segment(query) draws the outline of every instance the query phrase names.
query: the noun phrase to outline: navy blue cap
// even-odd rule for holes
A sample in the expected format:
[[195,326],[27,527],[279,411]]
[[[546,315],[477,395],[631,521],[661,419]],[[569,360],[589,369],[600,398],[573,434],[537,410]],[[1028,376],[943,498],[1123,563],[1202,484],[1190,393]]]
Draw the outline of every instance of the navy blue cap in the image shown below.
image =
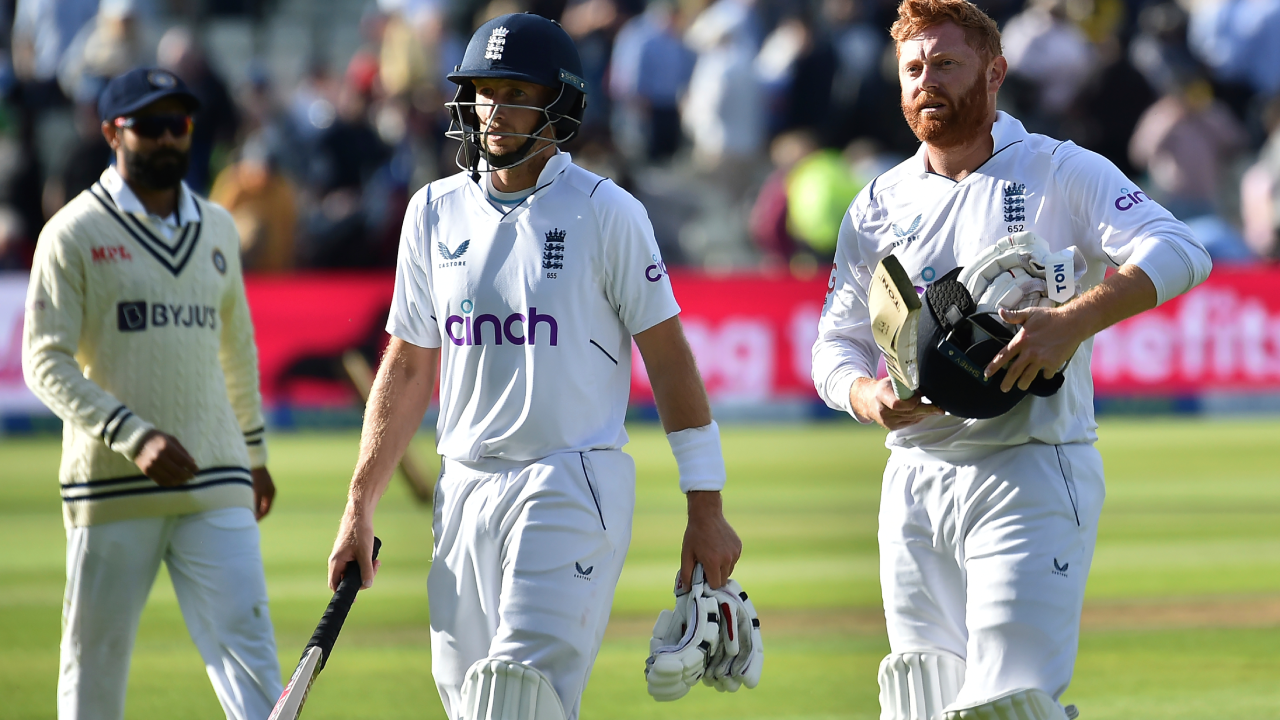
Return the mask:
[[190,113],[199,109],[200,103],[180,78],[168,70],[144,67],[131,70],[112,79],[103,90],[98,101],[98,109],[101,121],[106,121],[129,115],[163,98],[175,97],[183,101]]
[[533,13],[506,14],[491,20],[479,27],[467,45],[462,64],[446,77],[458,85],[474,78],[501,78],[522,81],[559,89],[563,82],[583,93],[587,92],[579,53],[572,39],[558,23]]

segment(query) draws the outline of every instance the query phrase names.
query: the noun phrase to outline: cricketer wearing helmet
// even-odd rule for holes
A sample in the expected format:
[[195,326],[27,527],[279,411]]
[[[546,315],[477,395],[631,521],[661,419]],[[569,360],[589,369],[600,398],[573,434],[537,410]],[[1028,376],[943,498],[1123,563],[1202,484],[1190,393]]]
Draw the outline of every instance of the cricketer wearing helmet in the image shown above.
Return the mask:
[[643,206],[612,182],[579,168],[557,147],[576,134],[588,93],[574,43],[558,24],[534,14],[499,16],[479,28],[450,79],[458,85],[450,136],[460,139],[459,174],[432,183],[415,195],[405,213],[389,332],[392,336],[367,407],[361,451],[330,562],[330,585],[353,558],[372,582],[373,511],[429,402],[440,369],[440,408],[437,435],[442,468],[434,503],[434,558],[428,579],[433,672],[448,717],[470,720],[570,720],[578,715],[580,698],[600,645],[629,541],[634,504],[635,464],[623,451],[633,338],[645,361],[690,509],[681,562],[684,587],[690,587],[695,563],[702,563],[710,587],[726,585],[742,546],[721,512],[720,491],[726,481],[718,431],[677,316],[679,312]]
[[[842,223],[833,275],[813,351],[813,381],[827,404],[890,430],[879,517],[881,580],[891,653],[879,667],[881,720],[1061,720],[1076,714],[1058,701],[1071,680],[1077,648],[1080,615],[1104,491],[1089,369],[1093,334],[1188,290],[1208,277],[1211,259],[1183,225],[1144,195],[1107,160],[1076,145],[1031,133],[995,105],[1007,68],[996,23],[966,0],[905,0],[893,27],[904,117],[922,143],[916,155],[877,178],[856,197]],[[926,334],[923,314],[917,360],[948,349],[941,343],[956,327],[975,332],[968,318],[984,317],[1008,330],[978,374],[991,379],[982,393],[949,393],[919,365],[918,393],[896,393],[891,379],[875,380],[879,354],[868,309],[872,276],[891,253],[900,262],[906,292],[923,293],[930,323],[945,330]],[[1000,407],[1001,393],[1029,391],[1008,408]],[[940,293],[929,290],[943,282],[959,283]],[[988,323],[991,338],[1004,333]],[[1062,271],[1045,275],[1046,263]]]

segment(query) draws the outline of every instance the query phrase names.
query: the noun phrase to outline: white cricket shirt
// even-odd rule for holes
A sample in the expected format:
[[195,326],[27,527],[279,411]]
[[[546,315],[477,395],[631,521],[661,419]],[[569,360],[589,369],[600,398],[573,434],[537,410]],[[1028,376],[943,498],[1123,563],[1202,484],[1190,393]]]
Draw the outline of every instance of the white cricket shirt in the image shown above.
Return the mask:
[[394,297],[387,332],[419,347],[441,347],[441,410],[437,426],[438,452],[458,462],[492,457],[526,462],[556,453],[622,447],[628,439],[623,427],[631,373],[631,337],[679,313],[644,207],[611,181],[573,165],[567,153],[551,157],[531,195],[504,215],[487,200],[485,187],[463,173],[431,183],[412,197],[401,235]]
[[[1080,293],[1102,282],[1106,268],[1134,263],[1154,282],[1160,303],[1204,281],[1212,267],[1209,256],[1182,222],[1151,200],[1104,157],[1068,142],[1028,133],[1019,121],[1000,111],[992,130],[994,154],[985,164],[958,182],[928,171],[925,145],[911,158],[875,179],[856,197],[842,223],[830,285],[813,351],[813,377],[819,394],[829,406],[851,413],[848,391],[857,377],[874,377],[879,355],[868,320],[867,291],[873,270],[884,256],[892,252],[911,276],[919,292],[957,266],[967,265],[985,248],[1012,232],[1034,231],[1056,251],[1075,245],[1088,265],[1078,287]],[[1090,361],[1092,338],[1081,345],[1068,366],[1064,386],[1050,398],[1029,396],[1003,416],[982,421],[940,415],[888,434],[887,446],[918,447],[938,454],[982,452],[986,448],[1034,442],[1059,444],[1096,441]]]

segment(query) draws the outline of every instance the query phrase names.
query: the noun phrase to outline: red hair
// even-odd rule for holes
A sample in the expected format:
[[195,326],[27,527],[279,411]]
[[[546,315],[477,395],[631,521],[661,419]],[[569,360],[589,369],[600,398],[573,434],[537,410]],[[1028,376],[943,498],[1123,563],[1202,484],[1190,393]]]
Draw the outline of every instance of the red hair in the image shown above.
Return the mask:
[[947,22],[952,22],[964,31],[967,42],[985,62],[1002,54],[1000,31],[995,21],[975,5],[967,0],[903,0],[898,8],[898,20],[894,22],[890,31],[896,47],[916,36],[926,29]]

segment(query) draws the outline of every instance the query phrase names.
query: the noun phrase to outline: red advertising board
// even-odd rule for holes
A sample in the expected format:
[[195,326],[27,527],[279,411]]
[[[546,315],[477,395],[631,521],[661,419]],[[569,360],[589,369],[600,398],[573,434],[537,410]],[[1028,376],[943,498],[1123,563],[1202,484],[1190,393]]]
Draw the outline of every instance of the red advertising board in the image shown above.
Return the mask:
[[[1218,267],[1207,282],[1185,295],[1101,333],[1095,344],[1093,368],[1098,395],[1195,395],[1207,392],[1280,392],[1280,269]],[[681,318],[712,400],[721,403],[758,403],[817,399],[810,377],[810,353],[826,288],[826,277],[804,279],[757,273],[716,274],[673,270],[671,278],[683,310]],[[310,405],[339,405],[353,403],[353,396],[342,377],[339,358],[344,350],[361,345],[372,356],[385,345],[384,325],[394,283],[390,273],[249,278],[248,286],[258,338],[264,393],[270,402]],[[635,403],[651,402],[651,393],[641,358],[635,353],[631,395]]]
[[[1218,267],[1204,284],[1185,295],[1101,333],[1095,341],[1093,371],[1098,396],[1200,396],[1211,393],[1280,394],[1280,267]],[[825,276],[801,280],[785,275],[750,273],[718,275],[692,271],[673,271],[671,276],[682,311],[681,319],[713,402],[751,404],[817,400],[810,377],[810,352],[826,288]],[[349,407],[357,402],[340,365],[342,353],[357,347],[376,359],[387,342],[384,328],[393,290],[393,274],[382,272],[248,277],[249,300],[255,323],[264,396],[273,405]],[[20,363],[22,305],[26,287],[25,273],[0,275],[0,414],[34,412],[42,407],[23,384]],[[651,391],[638,353],[634,353],[632,401],[642,405],[651,401]]]
[[1207,281],[1190,292],[1100,333],[1095,341],[1092,369],[1098,395],[1198,395],[1206,393],[1280,393],[1280,267],[1216,267]]

